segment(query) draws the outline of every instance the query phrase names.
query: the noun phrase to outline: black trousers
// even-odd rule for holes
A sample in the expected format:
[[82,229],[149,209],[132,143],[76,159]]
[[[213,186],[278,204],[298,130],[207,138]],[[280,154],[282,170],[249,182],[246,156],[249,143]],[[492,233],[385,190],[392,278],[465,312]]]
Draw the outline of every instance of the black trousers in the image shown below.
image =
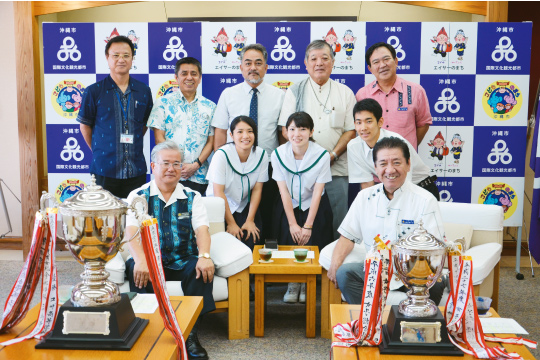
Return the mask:
[[271,164],[269,164],[268,175],[269,173],[269,180],[264,183],[262,192],[261,197],[261,201],[259,205],[259,209],[262,222],[262,228],[261,235],[262,243],[264,243],[266,239],[276,239],[278,235],[273,228],[273,213],[275,204],[277,200],[281,201],[279,190],[276,181],[272,177],[273,169]]
[[438,188],[434,181],[428,185],[424,186],[420,186],[423,188],[433,194],[437,201],[440,201],[440,196]]
[[146,184],[146,174],[141,175],[133,178],[124,179],[120,179],[112,178],[94,174],[96,179],[96,184],[102,186],[106,190],[110,192],[115,196],[123,199],[127,198],[130,192]]
[[[191,257],[185,265],[183,269],[179,270],[170,269],[163,267],[166,282],[167,281],[181,281],[181,286],[185,296],[203,296],[203,308],[201,312],[201,315],[216,309],[213,294],[213,282],[204,283],[203,276],[196,280],[196,265],[199,258]],[[149,282],[145,288],[139,288],[135,286],[133,273],[135,264],[134,258],[130,258],[126,263],[126,274],[128,278],[130,287],[130,291],[142,294],[147,293],[155,293],[151,282]]]

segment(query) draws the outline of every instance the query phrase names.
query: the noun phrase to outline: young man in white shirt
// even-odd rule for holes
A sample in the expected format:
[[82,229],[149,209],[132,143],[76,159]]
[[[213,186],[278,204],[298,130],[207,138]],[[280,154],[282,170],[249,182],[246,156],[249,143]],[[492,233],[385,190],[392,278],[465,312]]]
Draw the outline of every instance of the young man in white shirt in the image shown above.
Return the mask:
[[355,127],[358,137],[350,141],[347,146],[349,175],[349,183],[360,183],[362,190],[380,182],[377,176],[372,154],[374,145],[382,139],[390,136],[399,138],[405,142],[410,152],[410,160],[411,170],[407,175],[407,179],[413,183],[427,190],[434,195],[437,200],[440,200],[439,192],[435,183],[436,175],[430,176],[430,169],[421,159],[411,144],[400,135],[396,133],[383,128],[384,119],[382,116],[382,108],[376,100],[368,98],[360,101],[355,105],[353,110]]

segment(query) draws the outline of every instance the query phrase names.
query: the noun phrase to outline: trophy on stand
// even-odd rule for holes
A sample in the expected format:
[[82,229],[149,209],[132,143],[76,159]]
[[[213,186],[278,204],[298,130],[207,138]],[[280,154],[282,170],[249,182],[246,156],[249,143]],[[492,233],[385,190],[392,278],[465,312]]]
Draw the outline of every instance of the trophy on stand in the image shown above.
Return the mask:
[[[107,279],[110,275],[105,269],[105,263],[115,257],[124,244],[135,238],[140,233],[138,232],[130,239],[123,241],[125,226],[125,219],[128,209],[133,210],[139,219],[147,212],[147,203],[143,197],[135,198],[131,207],[95,183],[95,178],[92,174],[92,184],[57,206],[59,211],[59,234],[63,234],[67,247],[78,262],[84,265],[84,271],[81,275],[82,281],[73,287],[70,300],[61,306],[53,331],[36,346],[36,348],[59,349],[77,349],[130,350],[148,323],[148,320],[136,317],[127,294],[121,294],[117,285]],[[45,193],[40,201],[43,209],[47,200],[53,197]],[[142,204],[142,212],[134,207],[138,203]]]
[[411,234],[392,245],[392,255],[394,267],[394,271],[409,290],[407,294],[407,298],[398,305],[393,305],[386,324],[383,328],[383,337],[380,347],[380,354],[424,355],[428,354],[437,355],[444,355],[463,356],[463,352],[458,349],[450,342],[446,326],[446,322],[441,312],[433,301],[429,299],[429,290],[440,278],[447,252],[450,250],[445,243],[428,233],[420,222],[418,228]]

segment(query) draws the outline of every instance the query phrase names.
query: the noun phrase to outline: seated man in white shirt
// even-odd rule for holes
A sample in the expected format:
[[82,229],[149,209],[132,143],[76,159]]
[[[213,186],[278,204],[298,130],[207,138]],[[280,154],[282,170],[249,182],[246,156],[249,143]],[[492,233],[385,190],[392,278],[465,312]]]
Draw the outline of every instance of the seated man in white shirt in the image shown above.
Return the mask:
[[360,183],[362,189],[372,186],[381,181],[377,177],[372,154],[373,148],[377,142],[384,138],[392,136],[404,140],[409,149],[411,170],[407,175],[407,179],[413,183],[427,190],[434,195],[437,200],[440,200],[439,192],[435,182],[437,178],[435,175],[431,176],[429,167],[424,163],[411,144],[399,134],[382,128],[384,121],[382,114],[382,108],[376,100],[370,98],[366,98],[356,103],[353,110],[355,127],[358,137],[350,141],[347,146],[349,177],[349,183]]
[[[343,264],[344,259],[352,250],[355,244],[363,241],[367,250],[371,249],[374,245],[374,239],[378,234],[382,240],[394,242],[401,238],[409,235],[417,226],[420,221],[428,232],[437,238],[444,241],[444,231],[442,219],[437,201],[429,192],[413,184],[406,179],[411,166],[409,148],[404,141],[396,137],[387,137],[378,141],[373,148],[373,159],[378,177],[382,183],[361,191],[356,198],[338,230],[341,236],[333,251],[331,263],[328,273],[328,278],[340,289],[346,301],[350,304],[361,304],[364,282],[364,263]],[[439,305],[444,289],[444,282],[437,282],[430,290],[430,299]],[[407,291],[406,287],[394,276],[390,283],[390,290]]]

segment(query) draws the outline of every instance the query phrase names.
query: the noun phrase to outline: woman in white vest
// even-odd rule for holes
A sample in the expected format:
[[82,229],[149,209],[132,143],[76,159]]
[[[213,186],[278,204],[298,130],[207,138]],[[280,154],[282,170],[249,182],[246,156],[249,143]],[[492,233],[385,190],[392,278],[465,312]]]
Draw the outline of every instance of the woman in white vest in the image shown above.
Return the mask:
[[[332,241],[333,235],[332,225],[333,219],[332,211],[328,197],[324,190],[325,184],[332,180],[330,165],[330,157],[327,151],[313,141],[314,123],[310,115],[305,112],[296,112],[289,117],[286,123],[286,129],[289,141],[276,149],[271,156],[273,170],[273,179],[277,182],[280,192],[282,202],[276,202],[274,214],[274,228],[277,233],[278,243],[282,245],[312,245],[317,246],[321,249]],[[305,302],[305,284],[290,283],[284,298],[284,302]]]
[[268,179],[268,157],[264,150],[257,146],[257,127],[253,119],[247,116],[238,116],[230,123],[230,134],[234,142],[226,144],[215,152],[206,177],[209,182],[207,196],[219,196],[225,200],[225,217],[227,232],[242,241],[253,250],[254,244],[259,241],[262,222],[258,208],[260,203],[263,185]]

